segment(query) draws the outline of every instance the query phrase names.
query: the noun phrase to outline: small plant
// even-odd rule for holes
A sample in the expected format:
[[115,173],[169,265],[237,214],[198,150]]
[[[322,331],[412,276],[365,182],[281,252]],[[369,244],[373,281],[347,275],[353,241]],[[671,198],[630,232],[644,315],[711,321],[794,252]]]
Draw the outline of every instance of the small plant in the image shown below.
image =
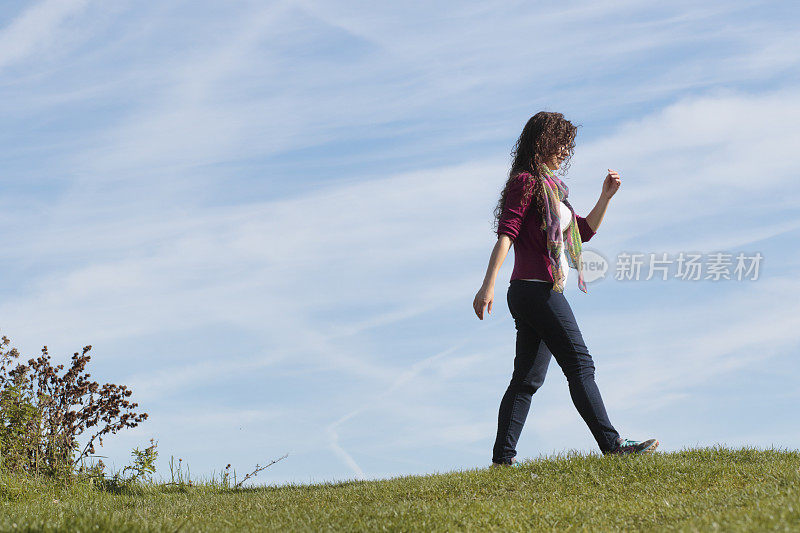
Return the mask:
[[151,445],[143,450],[136,448],[132,451],[133,461],[132,465],[127,466],[122,470],[122,474],[129,470],[133,473],[129,479],[130,482],[134,482],[140,479],[150,479],[156,470],[155,463],[158,455],[157,450],[157,444],[151,437],[150,441]]
[[[103,437],[126,428],[133,428],[148,417],[147,413],[137,413],[133,410],[139,405],[127,399],[133,394],[126,386],[107,383],[103,385],[91,380],[85,369],[91,358],[88,354],[92,346],[85,346],[81,352],[74,353],[69,369],[62,374],[65,365],[52,366],[46,345],[42,350],[42,356],[12,365],[21,356],[15,348],[8,349],[9,339],[4,336],[0,342],[0,460],[5,471],[67,479],[73,476],[76,465],[95,452],[95,443],[102,445]],[[88,433],[88,440],[79,453],[78,438]]]
[[174,460],[174,456],[171,456],[169,465],[170,469],[170,475],[171,481],[166,484],[182,486],[192,486],[193,484],[191,480],[188,465],[186,465],[187,472],[184,478],[182,459],[178,458],[177,465]]
[[[87,480],[92,484],[110,492],[119,492],[129,489],[143,481],[152,481],[152,474],[156,472],[155,462],[157,458],[157,444],[154,439],[150,439],[151,445],[141,451],[138,447],[131,452],[132,458],[132,463],[121,470],[107,476],[105,472],[105,466],[101,460],[87,467],[83,461],[78,471],[81,479]],[[130,472],[128,476],[124,474]]]
[[[269,463],[263,466],[256,465],[255,469],[244,477],[242,480],[237,483],[235,483],[234,488],[240,488],[243,483],[252,477],[255,477],[258,473],[288,456],[288,453],[277,459],[273,460]],[[230,465],[227,466],[230,467]]]
[[220,479],[220,486],[225,489],[230,488],[230,483],[231,475],[230,473],[231,465],[229,462],[221,474]]
[[77,473],[79,478],[86,480],[92,484],[101,486],[105,485],[106,478],[105,475],[105,465],[101,459],[96,462],[89,465],[85,465],[85,461],[82,461]]

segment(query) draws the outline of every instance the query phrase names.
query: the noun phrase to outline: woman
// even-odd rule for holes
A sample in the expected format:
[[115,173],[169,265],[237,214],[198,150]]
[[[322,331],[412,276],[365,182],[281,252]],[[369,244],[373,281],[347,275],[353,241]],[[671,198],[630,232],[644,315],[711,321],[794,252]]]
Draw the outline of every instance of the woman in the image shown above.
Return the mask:
[[514,267],[507,295],[507,302],[516,327],[516,353],[512,378],[500,404],[496,439],[493,450],[492,466],[516,464],[516,446],[529,410],[532,395],[542,386],[552,354],[566,376],[572,400],[604,454],[652,453],[659,444],[655,438],[643,442],[622,438],[609,420],[594,377],[594,364],[563,292],[570,268],[577,269],[577,285],[583,292],[587,292],[583,278],[581,252],[582,243],[591,239],[600,225],[610,200],[622,184],[618,173],[609,169],[598,201],[586,218],[577,216],[567,198],[569,187],[553,172],[561,167],[563,175],[573,152],[577,128],[560,113],[539,112],[527,122],[512,152],[513,161],[509,176],[495,211],[498,239],[493,249],[484,282],[474,299],[473,307],[479,319],[483,320],[485,308],[491,314],[496,276],[513,242],[515,253]]

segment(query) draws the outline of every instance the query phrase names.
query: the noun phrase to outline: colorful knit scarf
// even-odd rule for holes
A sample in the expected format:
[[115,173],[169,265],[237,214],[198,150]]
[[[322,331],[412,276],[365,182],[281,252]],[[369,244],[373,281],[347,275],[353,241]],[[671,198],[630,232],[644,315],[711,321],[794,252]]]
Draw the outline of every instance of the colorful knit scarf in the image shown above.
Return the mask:
[[[542,165],[543,169],[543,178],[541,182],[547,199],[544,203],[544,217],[541,229],[546,230],[547,249],[554,280],[553,289],[559,292],[563,292],[566,273],[562,271],[560,257],[565,243],[568,265],[578,271],[578,286],[581,291],[587,293],[582,270],[582,243],[575,213],[567,198],[569,190],[567,185],[546,165]],[[562,201],[569,209],[572,214],[570,223],[563,233],[560,230],[560,205]]]

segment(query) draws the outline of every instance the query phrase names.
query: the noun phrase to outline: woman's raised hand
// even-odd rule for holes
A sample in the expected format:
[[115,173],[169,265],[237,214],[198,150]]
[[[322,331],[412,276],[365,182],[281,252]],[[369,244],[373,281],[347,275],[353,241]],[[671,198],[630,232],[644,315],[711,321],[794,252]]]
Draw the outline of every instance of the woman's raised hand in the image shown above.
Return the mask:
[[479,319],[483,320],[484,316],[484,310],[488,308],[488,313],[491,314],[492,305],[494,297],[494,287],[492,286],[487,287],[483,285],[476,295],[473,304],[474,310]]
[[621,180],[618,173],[610,169],[608,169],[609,172],[606,177],[603,185],[602,194],[604,198],[610,199],[617,192],[621,185]]

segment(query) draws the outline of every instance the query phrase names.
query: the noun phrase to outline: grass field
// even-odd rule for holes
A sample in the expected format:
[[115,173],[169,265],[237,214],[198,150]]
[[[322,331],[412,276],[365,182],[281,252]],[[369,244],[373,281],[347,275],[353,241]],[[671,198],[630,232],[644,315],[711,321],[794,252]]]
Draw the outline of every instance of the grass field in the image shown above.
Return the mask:
[[50,485],[5,478],[0,489],[2,512],[0,527],[3,531],[215,531],[227,530],[336,531],[382,530],[395,531],[608,531],[629,530],[662,531],[800,531],[800,450],[713,447],[642,456],[617,457],[568,452],[523,462],[520,468],[490,469],[486,467],[377,481],[357,481],[311,485],[260,486],[235,490],[213,486],[211,482],[194,486],[147,484],[114,492],[85,485],[65,489]]

